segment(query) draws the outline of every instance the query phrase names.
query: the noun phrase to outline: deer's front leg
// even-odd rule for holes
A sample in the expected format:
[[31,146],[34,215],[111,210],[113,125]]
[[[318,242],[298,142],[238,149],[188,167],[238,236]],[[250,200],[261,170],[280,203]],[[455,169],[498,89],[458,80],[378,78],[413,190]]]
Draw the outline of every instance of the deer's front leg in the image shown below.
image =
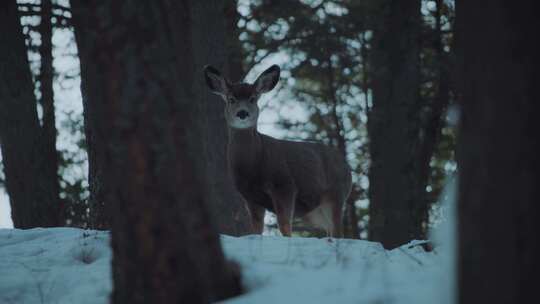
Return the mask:
[[295,188],[288,188],[284,189],[272,189],[270,196],[271,196],[274,208],[277,218],[279,229],[283,236],[291,236],[292,230],[292,224],[295,206],[296,192]]
[[250,216],[250,219],[252,228],[252,232],[255,234],[262,234],[263,232],[264,226],[264,222],[265,208],[256,204],[252,203],[246,202],[246,209],[247,209]]

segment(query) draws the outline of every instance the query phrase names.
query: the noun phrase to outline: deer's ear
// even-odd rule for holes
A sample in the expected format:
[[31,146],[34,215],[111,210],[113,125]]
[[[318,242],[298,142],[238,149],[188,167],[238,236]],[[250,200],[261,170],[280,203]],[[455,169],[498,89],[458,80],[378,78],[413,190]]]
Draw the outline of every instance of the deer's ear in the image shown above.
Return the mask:
[[226,96],[228,91],[227,81],[221,74],[217,69],[209,65],[204,67],[204,74],[207,85],[213,93],[222,96]]
[[265,93],[271,91],[275,87],[279,80],[280,74],[280,69],[278,65],[273,65],[263,72],[257,79],[254,84],[256,90],[258,94]]

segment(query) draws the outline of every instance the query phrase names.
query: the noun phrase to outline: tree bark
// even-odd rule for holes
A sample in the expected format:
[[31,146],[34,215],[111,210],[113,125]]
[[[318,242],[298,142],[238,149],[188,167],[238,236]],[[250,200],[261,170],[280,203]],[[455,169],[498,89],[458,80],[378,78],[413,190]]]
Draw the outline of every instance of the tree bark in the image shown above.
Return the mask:
[[207,137],[208,131],[205,100],[201,98],[202,76],[198,64],[209,51],[203,52],[202,46],[212,49],[206,21],[213,20],[215,8],[221,13],[220,1],[130,1],[128,6],[116,2],[95,0],[80,5],[88,21],[83,24],[98,38],[87,52],[89,62],[95,66],[99,82],[93,85],[103,91],[104,115],[102,121],[104,128],[109,131],[104,138],[106,143],[105,157],[107,167],[104,182],[111,184],[106,196],[112,212],[113,286],[112,303],[208,303],[236,295],[241,291],[238,270],[234,271],[224,257],[208,206],[213,197],[208,195],[213,176],[209,175]]
[[[201,119],[205,120],[205,139],[208,144],[207,155],[207,173],[210,178],[207,190],[210,206],[210,210],[217,223],[218,231],[223,234],[233,235],[237,236],[247,234],[251,231],[250,223],[243,199],[235,189],[233,185],[228,166],[226,151],[228,136],[224,114],[224,103],[220,98],[210,93],[203,80],[202,71],[204,66],[208,64],[221,68],[229,66],[229,70],[238,72],[238,66],[231,65],[228,61],[230,57],[226,45],[230,38],[228,38],[226,19],[224,15],[225,6],[223,1],[210,1],[204,4],[200,1],[192,1],[192,24],[184,27],[191,29],[187,35],[192,38],[191,42],[193,55],[193,68],[190,75],[196,79],[193,83],[193,99],[198,100],[204,114]],[[178,32],[177,39],[177,44],[184,43],[185,36]]]
[[45,141],[42,136],[43,131],[40,127],[36,108],[37,104],[33,92],[34,88],[29,67],[26,48],[18,14],[16,0],[11,1],[2,1],[0,8],[0,26],[3,30],[0,40],[0,45],[5,46],[0,48],[0,140],[2,151],[7,189],[10,199],[13,223],[16,228],[48,227],[62,225],[61,220],[56,168],[50,165],[50,155],[45,148]]
[[234,82],[242,81],[247,71],[244,70],[243,65],[244,56],[240,39],[240,32],[238,27],[238,23],[241,17],[237,9],[238,4],[236,0],[229,0],[224,3],[225,26],[225,36],[227,55],[227,69],[229,78]]
[[41,36],[41,45],[39,49],[39,53],[41,58],[41,65],[39,77],[41,96],[40,102],[43,110],[41,133],[41,138],[43,142],[43,157],[47,160],[43,163],[45,178],[49,181],[50,191],[54,193],[55,197],[59,197],[60,189],[58,171],[59,161],[56,146],[57,131],[56,126],[53,85],[54,75],[52,47],[52,41],[53,29],[51,20],[52,14],[52,5],[51,0],[41,0],[41,23],[39,29]]
[[88,174],[89,190],[90,227],[94,229],[109,229],[111,220],[109,205],[106,201],[106,196],[109,184],[105,182],[105,177],[107,169],[105,158],[105,151],[106,147],[105,138],[106,134],[111,131],[101,126],[105,115],[104,109],[106,96],[102,88],[103,82],[103,75],[99,75],[99,69],[92,60],[93,53],[91,53],[98,38],[98,34],[89,23],[95,21],[90,18],[85,10],[86,6],[79,1],[72,1],[72,20],[75,30],[75,35],[80,63],[81,77],[81,90],[83,105],[84,128],[87,147],[89,170]]
[[539,23],[537,15],[538,7],[535,1],[525,1],[518,4],[497,0],[481,3],[474,1],[463,0],[456,2],[456,24],[458,55],[460,71],[461,111],[460,131],[458,139],[459,195],[458,200],[459,232],[458,279],[460,303],[526,303],[538,297],[538,284],[536,279],[540,274],[540,239],[538,235],[540,224],[538,220],[540,189],[540,139],[538,135],[540,112],[538,86],[540,79],[538,72],[540,49],[537,43]]
[[369,114],[368,127],[370,142],[371,165],[369,174],[370,184],[369,190],[370,206],[369,239],[379,241],[387,248],[397,247],[411,240],[424,238],[422,219],[418,219],[418,215],[426,209],[425,198],[425,186],[420,177],[420,164],[416,163],[420,135],[420,110],[419,83],[420,79],[419,60],[420,1],[388,1],[378,1],[378,16],[373,35],[370,66],[372,71],[373,106]]
[[360,230],[358,226],[359,220],[357,213],[357,209],[355,203],[359,196],[358,190],[353,188],[350,195],[346,202],[345,217],[344,222],[345,230],[344,237],[352,239],[360,239]]
[[[193,2],[191,10],[185,19],[190,19],[192,23],[179,25],[170,36],[174,39],[173,47],[177,48],[177,52],[190,55],[179,59],[180,63],[176,67],[182,81],[191,85],[194,89],[191,97],[196,100],[204,115],[200,118],[206,123],[202,133],[207,142],[212,144],[211,148],[206,150],[207,164],[206,169],[211,177],[207,188],[212,216],[216,219],[219,233],[234,235],[247,234],[250,230],[248,217],[241,197],[232,185],[229,175],[226,158],[227,133],[225,126],[223,102],[209,93],[201,79],[191,77],[202,76],[202,69],[207,63],[219,67],[227,66],[227,51],[225,47],[225,27],[224,4],[215,2],[204,4]],[[98,34],[92,31],[88,25],[91,21],[84,12],[81,4],[73,2],[73,19],[81,63],[81,86],[83,97],[86,136],[88,145],[89,167],[90,201],[94,228],[107,229],[111,220],[109,206],[105,196],[108,191],[104,176],[107,169],[105,161],[105,136],[110,131],[99,127],[100,121],[104,115],[105,92],[100,88],[102,81],[96,66],[90,59],[92,46]],[[204,11],[204,16],[193,15]]]

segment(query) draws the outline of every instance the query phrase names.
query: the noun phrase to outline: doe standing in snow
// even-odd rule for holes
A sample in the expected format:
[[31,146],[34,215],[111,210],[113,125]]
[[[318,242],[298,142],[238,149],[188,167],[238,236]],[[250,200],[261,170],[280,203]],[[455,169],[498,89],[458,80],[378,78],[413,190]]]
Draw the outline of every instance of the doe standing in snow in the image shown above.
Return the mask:
[[225,102],[225,115],[229,132],[227,153],[230,171],[236,188],[242,194],[249,212],[254,233],[262,233],[265,208],[275,213],[281,233],[286,236],[291,236],[293,217],[301,218],[316,226],[325,229],[328,235],[335,237],[341,237],[342,208],[351,191],[351,175],[350,170],[343,156],[336,150],[319,143],[299,142],[279,140],[257,132],[257,121],[259,113],[257,102],[261,94],[271,91],[279,81],[280,69],[277,65],[273,65],[262,73],[254,83],[232,83],[222,76],[218,70],[210,66],[205,66],[204,73],[207,84],[212,92],[222,97]]

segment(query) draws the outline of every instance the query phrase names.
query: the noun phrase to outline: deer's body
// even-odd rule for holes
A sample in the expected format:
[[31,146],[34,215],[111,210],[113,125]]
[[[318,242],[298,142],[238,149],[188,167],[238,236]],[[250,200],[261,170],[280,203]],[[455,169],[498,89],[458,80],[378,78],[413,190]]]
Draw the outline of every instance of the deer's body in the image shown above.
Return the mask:
[[[315,225],[324,229],[332,236],[339,236],[341,232],[342,209],[351,189],[351,175],[350,170],[343,156],[336,150],[319,143],[279,140],[259,133],[256,129],[256,120],[259,115],[255,100],[250,99],[261,94],[255,90],[261,85],[257,81],[254,85],[242,84],[233,85],[225,83],[225,100],[236,99],[227,106],[225,111],[229,128],[228,159],[230,170],[235,186],[245,199],[247,208],[250,214],[254,232],[262,233],[265,209],[277,214],[280,231],[285,235],[291,235],[293,217],[302,218]],[[209,84],[213,89],[217,86]]]

